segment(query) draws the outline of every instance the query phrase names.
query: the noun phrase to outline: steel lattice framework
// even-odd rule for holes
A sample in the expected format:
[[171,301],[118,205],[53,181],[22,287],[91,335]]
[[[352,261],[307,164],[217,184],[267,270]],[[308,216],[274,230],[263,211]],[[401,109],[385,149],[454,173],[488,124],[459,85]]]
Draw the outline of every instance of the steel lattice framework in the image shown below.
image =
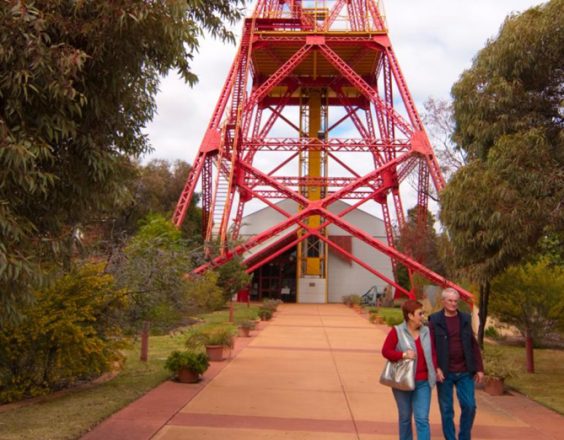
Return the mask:
[[[393,50],[379,2],[368,0],[259,0],[252,15],[244,21],[240,44],[173,216],[173,221],[178,227],[182,223],[197,185],[201,181],[204,234],[206,243],[219,242],[220,254],[196,271],[223,264],[235,256],[271,242],[268,256],[248,269],[252,271],[294,246],[302,246],[313,239],[323,247],[330,247],[386,281],[408,296],[413,295],[374,269],[368,261],[362,261],[329,239],[325,228],[333,225],[389,256],[394,268],[400,263],[438,285],[454,287],[466,300],[471,300],[471,294],[394,248],[394,220],[401,226],[405,217],[400,187],[409,176],[416,183],[419,222],[426,222],[430,184],[439,192],[446,184]],[[245,207],[250,201],[262,203],[280,212],[286,219],[236,246],[229,245],[238,238]],[[380,207],[386,228],[387,244],[383,243],[345,220],[345,214],[368,202]],[[293,199],[300,208],[297,213],[286,212],[276,205],[276,200]],[[350,199],[350,207],[336,214],[327,209],[336,200]]]

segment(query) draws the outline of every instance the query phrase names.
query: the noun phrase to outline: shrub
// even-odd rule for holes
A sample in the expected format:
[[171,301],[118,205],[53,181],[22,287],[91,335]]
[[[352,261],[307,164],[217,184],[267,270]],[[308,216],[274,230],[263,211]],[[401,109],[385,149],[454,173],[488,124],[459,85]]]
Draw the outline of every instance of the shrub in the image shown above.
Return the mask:
[[140,331],[140,324],[144,321],[150,321],[153,330],[164,332],[178,325],[185,314],[194,311],[189,296],[190,282],[184,277],[185,273],[191,269],[190,254],[186,241],[182,239],[181,232],[174,227],[169,220],[158,214],[150,214],[144,219],[144,223],[134,237],[128,243],[121,258],[114,261],[111,268],[119,285],[130,290],[131,304],[126,315],[127,321],[132,332]]
[[282,301],[277,299],[264,299],[263,304],[262,303],[261,308],[270,309],[274,313],[277,309],[278,305],[282,303]]
[[0,328],[0,402],[6,402],[39,395],[61,388],[80,380],[88,380],[110,370],[115,362],[123,360],[119,350],[126,345],[121,333],[120,316],[127,305],[125,291],[115,289],[112,276],[102,273],[102,264],[87,264],[54,281],[53,287],[34,293],[34,303],[26,309],[21,320],[14,324],[7,324]]
[[250,320],[244,320],[239,323],[238,324],[239,327],[244,329],[248,329],[252,330],[255,329],[256,325],[256,321]]
[[360,305],[361,303],[361,299],[360,295],[354,294],[352,295],[350,295],[350,303],[353,305]]
[[504,356],[502,350],[496,347],[488,347],[484,355],[484,369],[487,376],[505,379],[513,377],[518,373],[518,370],[514,363]]
[[235,326],[222,324],[223,325],[196,325],[189,329],[185,345],[189,349],[199,351],[203,350],[206,345],[221,345],[225,347],[233,348],[236,330]]
[[498,330],[493,326],[488,326],[485,330],[485,336],[490,337],[488,338],[496,339],[500,338],[500,334]]
[[209,360],[205,353],[186,350],[188,351],[175,351],[170,354],[165,363],[165,368],[169,370],[171,373],[176,374],[180,369],[185,368],[197,374],[203,374],[209,367]]
[[213,271],[208,271],[200,276],[192,277],[188,292],[189,298],[195,308],[199,310],[206,311],[218,310],[225,305],[225,300],[222,289],[218,285],[218,274]]
[[386,316],[384,319],[387,325],[391,327],[397,325],[401,324],[404,320],[403,317],[390,315],[391,316]]
[[262,321],[263,320],[270,320],[272,317],[273,313],[271,309],[267,308],[262,308],[262,306],[259,310],[258,314]]

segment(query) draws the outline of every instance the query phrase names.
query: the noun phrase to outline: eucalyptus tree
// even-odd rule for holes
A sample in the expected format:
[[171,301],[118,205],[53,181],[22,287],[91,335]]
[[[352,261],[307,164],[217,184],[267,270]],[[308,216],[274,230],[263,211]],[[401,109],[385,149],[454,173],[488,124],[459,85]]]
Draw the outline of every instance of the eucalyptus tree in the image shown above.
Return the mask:
[[454,174],[443,193],[441,217],[454,246],[454,259],[480,286],[480,341],[483,337],[491,279],[508,267],[539,251],[539,244],[545,236],[560,232],[564,223],[562,204],[564,197],[563,99],[564,83],[564,0],[551,0],[545,4],[530,9],[520,14],[507,17],[497,37],[489,41],[477,55],[472,65],[452,88],[455,129],[453,139],[466,154],[468,163]]
[[154,114],[156,94],[160,76],[175,68],[190,85],[197,81],[190,64],[204,31],[225,41],[234,41],[228,25],[241,17],[244,0],[189,0],[179,1],[113,0],[5,0],[0,3],[0,303],[5,316],[40,277],[45,243],[53,250],[68,237],[74,225],[95,210],[114,206],[129,197],[122,182],[132,171],[131,160],[150,150],[150,144],[141,130]]

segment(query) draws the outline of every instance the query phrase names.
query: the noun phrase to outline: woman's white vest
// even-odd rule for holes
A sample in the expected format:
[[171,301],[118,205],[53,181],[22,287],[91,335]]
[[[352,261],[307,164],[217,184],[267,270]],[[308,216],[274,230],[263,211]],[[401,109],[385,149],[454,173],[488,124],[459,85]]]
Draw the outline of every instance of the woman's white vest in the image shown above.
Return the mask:
[[[432,359],[431,338],[429,328],[423,325],[420,329],[420,338],[428,371],[428,381],[431,388],[435,386],[436,382],[436,377],[435,368]],[[398,343],[395,350],[403,352],[409,349],[414,351],[417,356],[417,351],[415,341],[408,330],[405,321],[403,323],[395,326],[395,329],[398,335]],[[409,341],[409,346],[405,346],[405,340]],[[406,336],[406,339],[400,336],[400,332]]]

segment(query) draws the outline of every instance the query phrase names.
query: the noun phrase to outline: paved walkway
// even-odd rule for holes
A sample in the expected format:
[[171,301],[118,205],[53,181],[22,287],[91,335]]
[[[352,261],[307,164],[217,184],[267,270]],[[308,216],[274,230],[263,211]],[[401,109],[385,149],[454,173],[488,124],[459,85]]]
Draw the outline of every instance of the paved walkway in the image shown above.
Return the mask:
[[[377,382],[384,363],[379,351],[388,330],[387,326],[374,326],[354,311],[342,305],[304,305],[282,304],[271,323],[262,323],[252,338],[238,338],[231,360],[213,364],[199,384],[165,383],[110,418],[82,439],[89,440],[139,440],[144,439],[167,440],[252,440],[256,439],[353,440],[397,439],[397,413],[391,391]],[[492,397],[477,391],[478,411],[474,431],[474,440],[557,440],[564,434],[564,417],[557,414],[519,395]],[[436,396],[434,392],[431,413],[432,439],[442,439]]]

